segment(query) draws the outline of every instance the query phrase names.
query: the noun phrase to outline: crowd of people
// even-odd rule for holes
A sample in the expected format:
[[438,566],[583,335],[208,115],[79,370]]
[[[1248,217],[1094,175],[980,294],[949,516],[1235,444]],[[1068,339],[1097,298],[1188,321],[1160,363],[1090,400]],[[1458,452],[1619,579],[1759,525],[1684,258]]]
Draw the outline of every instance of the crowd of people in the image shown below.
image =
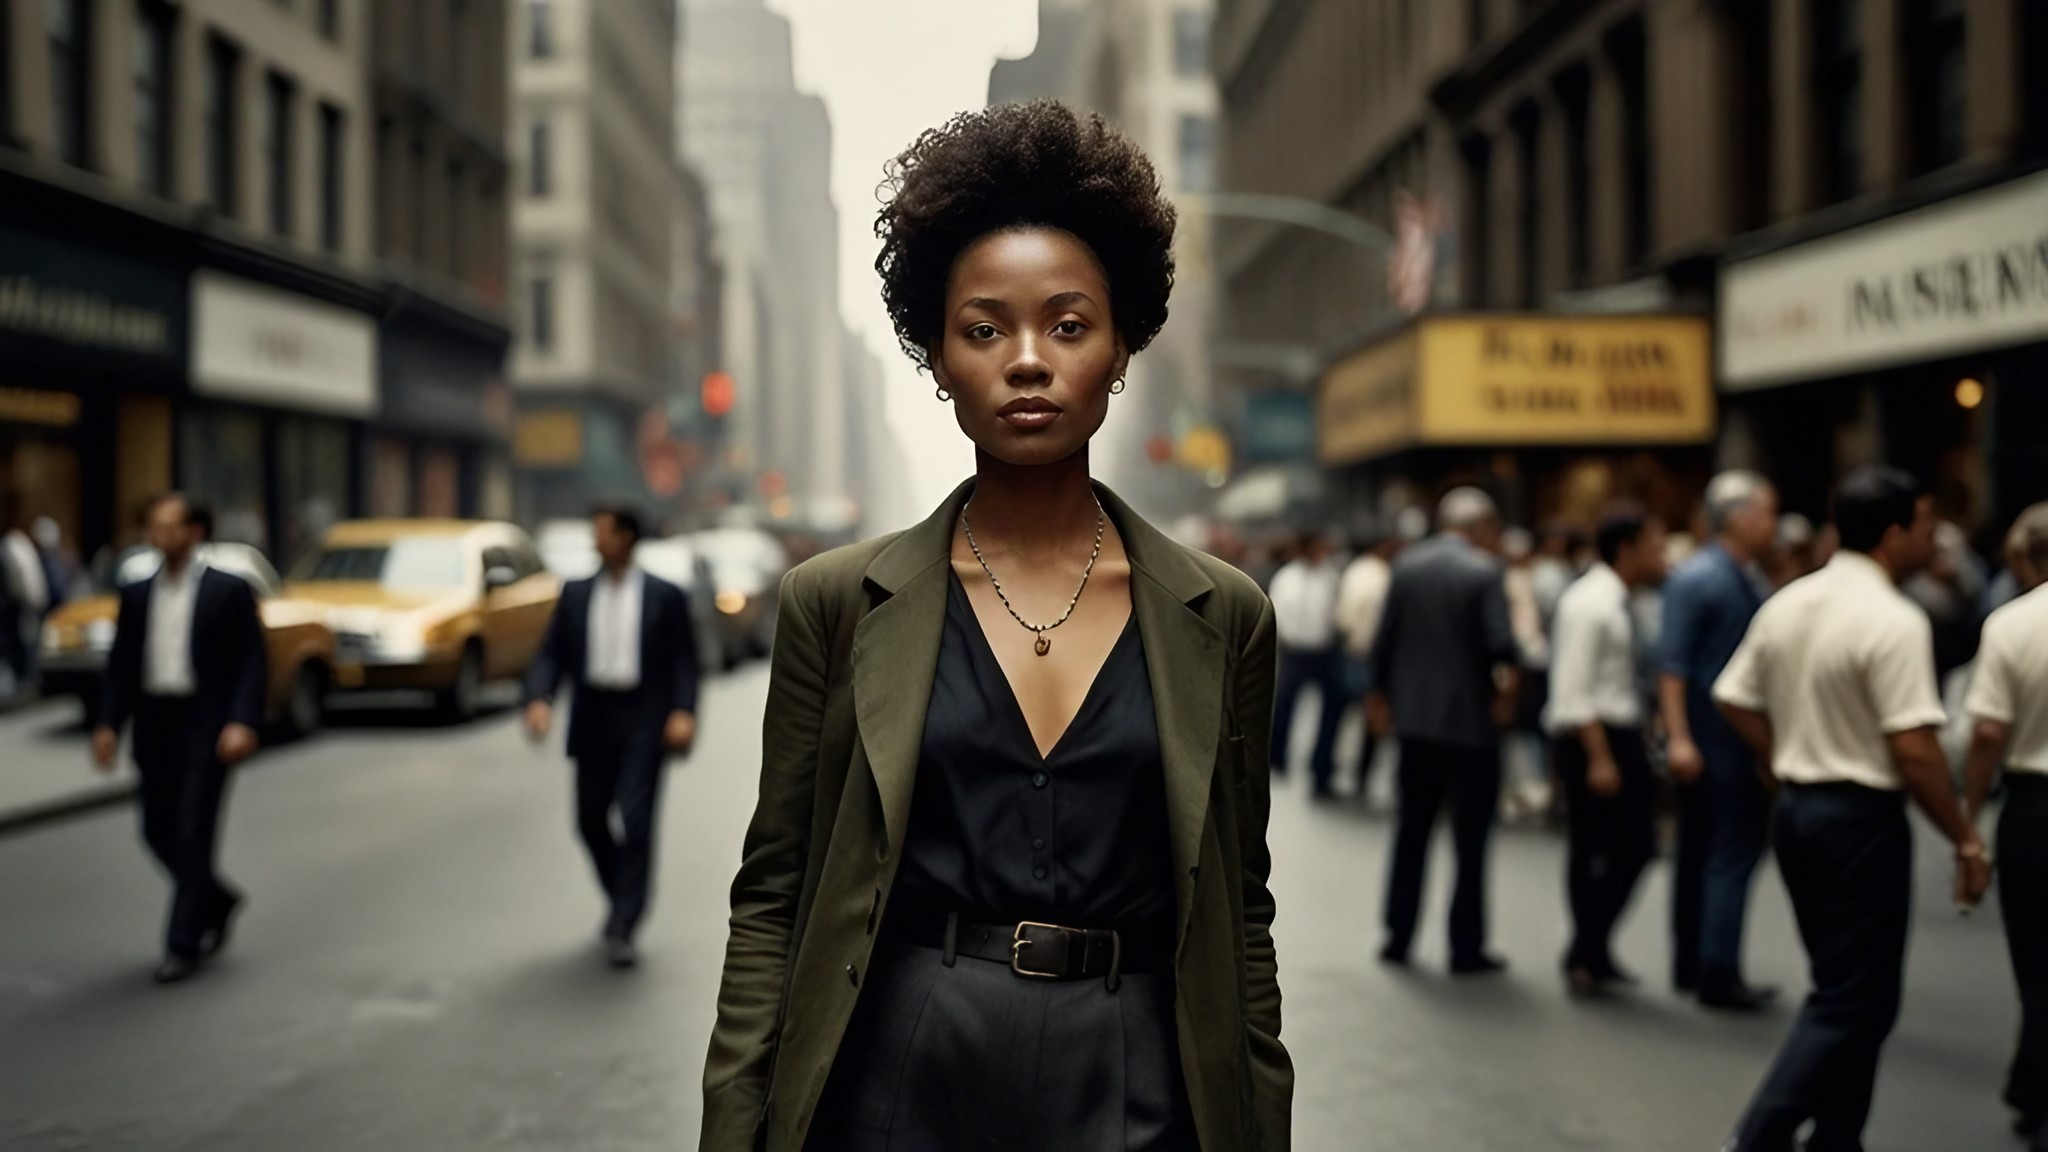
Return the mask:
[[1696,522],[1676,532],[1640,504],[1615,502],[1592,525],[1507,528],[1486,492],[1460,487],[1441,498],[1432,534],[1418,512],[1352,543],[1346,560],[1328,534],[1302,536],[1269,578],[1281,658],[1270,763],[1285,774],[1306,689],[1320,696],[1308,777],[1319,802],[1338,797],[1338,739],[1347,711],[1365,713],[1355,795],[1368,799],[1374,762],[1393,744],[1397,806],[1383,911],[1383,962],[1408,966],[1420,912],[1431,834],[1448,807],[1458,871],[1449,915],[1450,971],[1476,977],[1506,968],[1488,948],[1486,873],[1490,832],[1502,817],[1559,820],[1568,839],[1565,893],[1573,932],[1559,968],[1572,996],[1596,1000],[1638,983],[1610,947],[1642,874],[1658,857],[1660,814],[1672,818],[1672,986],[1716,1012],[1760,1012],[1778,995],[1745,979],[1742,943],[1754,873],[1772,847],[1810,960],[1811,994],[1728,1147],[1742,1151],[1786,1149],[1806,1130],[1805,1149],[1859,1148],[1881,1049],[1900,1009],[1911,896],[1910,802],[1954,848],[1956,904],[1974,906],[1991,887],[1992,857],[1977,829],[1991,798],[2002,789],[2000,897],[2025,1019],[2005,1095],[2037,1152],[2048,1150],[2048,837],[2048,503],[2028,509],[2012,524],[1996,574],[1905,473],[1868,467],[1839,483],[1825,525],[1785,512],[1766,477],[1732,470],[1710,481]]

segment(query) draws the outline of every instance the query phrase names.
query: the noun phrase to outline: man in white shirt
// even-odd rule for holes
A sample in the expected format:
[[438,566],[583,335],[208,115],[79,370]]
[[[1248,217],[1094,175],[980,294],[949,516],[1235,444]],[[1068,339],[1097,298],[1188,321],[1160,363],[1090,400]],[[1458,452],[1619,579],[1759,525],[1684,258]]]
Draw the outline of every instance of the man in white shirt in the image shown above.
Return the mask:
[[212,533],[211,513],[182,495],[173,493],[156,498],[148,512],[147,537],[162,559],[156,575],[121,590],[115,637],[107,662],[92,755],[101,771],[114,768],[121,731],[132,718],[144,841],[173,880],[173,903],[166,933],[165,954],[154,976],[159,983],[172,984],[193,975],[202,960],[222,950],[243,897],[215,871],[216,841],[230,768],[254,753],[266,695],[266,643],[253,589],[243,579],[206,567],[195,551]]
[[1619,506],[1602,518],[1594,537],[1600,559],[1561,596],[1554,621],[1549,697],[1543,723],[1553,742],[1553,761],[1566,792],[1569,827],[1568,899],[1575,933],[1564,960],[1565,975],[1575,996],[1596,996],[1612,984],[1635,982],[1613,961],[1610,938],[1655,850],[1657,785],[1643,738],[1644,704],[1638,678],[1631,592],[1663,580],[1665,531],[1660,521],[1638,506]]
[[1311,768],[1315,796],[1320,799],[1333,795],[1335,739],[1348,700],[1338,651],[1337,607],[1340,572],[1332,560],[1330,539],[1320,534],[1303,536],[1295,556],[1275,574],[1269,593],[1274,609],[1280,660],[1270,762],[1275,772],[1284,774],[1297,708],[1303,689],[1314,685],[1319,695],[1319,718]]
[[[639,569],[632,559],[643,529],[636,513],[624,506],[605,506],[593,515],[594,540],[603,565],[595,575],[566,585],[527,678],[525,722],[532,739],[544,739],[552,724],[552,700],[566,679],[574,696],[566,749],[575,762],[579,830],[610,908],[601,934],[611,966],[625,970],[638,962],[633,936],[649,905],[661,769],[667,753],[687,751],[695,739],[699,674],[693,625],[686,592]],[[611,828],[615,808],[623,837]]]
[[1882,1047],[1899,1013],[1912,895],[1912,836],[1904,809],[1908,795],[1956,847],[1956,899],[1965,906],[1979,902],[1991,879],[1988,854],[1965,815],[1937,737],[1945,716],[1935,682],[1930,621],[1896,587],[1931,556],[1935,512],[1912,478],[1894,469],[1864,467],[1836,486],[1834,518],[1841,549],[1823,569],[1788,586],[1764,604],[1713,689],[1724,715],[1784,785],[1775,828],[1776,855],[1809,956],[1813,991],[1729,1145],[1736,1152],[1790,1152],[1799,1128],[1812,1123],[1807,1149],[1860,1149]]
[[[1356,556],[1345,568],[1337,588],[1336,623],[1341,641],[1341,663],[1344,674],[1344,697],[1347,702],[1364,700],[1371,691],[1370,657],[1392,578],[1392,561],[1399,553],[1403,541],[1397,534],[1377,533],[1360,540]],[[1357,796],[1363,801],[1369,794],[1370,775],[1377,749],[1375,736],[1368,724],[1357,770]]]
[[1986,620],[1965,708],[1975,725],[1966,761],[1966,804],[1973,823],[1982,811],[2000,766],[2005,770],[2006,799],[1998,826],[2001,908],[2022,1008],[2021,1036],[2005,1090],[2006,1101],[2019,1113],[2019,1127],[2032,1137],[2032,1152],[2048,1152],[2048,502],[2028,508],[2017,520],[2009,540],[2013,574],[2021,594],[1998,609]]

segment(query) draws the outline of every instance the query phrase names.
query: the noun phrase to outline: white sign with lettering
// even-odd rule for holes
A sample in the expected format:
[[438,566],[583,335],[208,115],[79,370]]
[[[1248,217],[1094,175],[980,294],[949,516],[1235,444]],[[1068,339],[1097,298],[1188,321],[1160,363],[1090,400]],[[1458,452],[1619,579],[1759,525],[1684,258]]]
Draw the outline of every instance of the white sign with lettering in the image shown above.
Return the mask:
[[2048,339],[2048,175],[2043,173],[1727,267],[1720,288],[1719,373],[1724,390],[1750,389]]
[[199,270],[193,276],[191,374],[193,391],[204,395],[337,415],[369,416],[377,407],[377,335],[374,320],[362,313],[211,270]]

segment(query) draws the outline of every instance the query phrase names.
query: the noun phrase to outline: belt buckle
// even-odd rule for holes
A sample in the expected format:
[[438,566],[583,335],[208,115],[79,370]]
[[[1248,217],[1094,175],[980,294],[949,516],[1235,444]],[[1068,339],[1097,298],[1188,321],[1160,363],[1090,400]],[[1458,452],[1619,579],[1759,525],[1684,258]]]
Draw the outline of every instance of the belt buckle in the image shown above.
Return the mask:
[[1027,931],[1036,928],[1059,932],[1067,931],[1060,926],[1047,923],[1023,921],[1018,923],[1013,933],[1010,966],[1014,974],[1028,979],[1059,980],[1063,973],[1033,970],[1023,966],[1022,957],[1023,950],[1034,944]]

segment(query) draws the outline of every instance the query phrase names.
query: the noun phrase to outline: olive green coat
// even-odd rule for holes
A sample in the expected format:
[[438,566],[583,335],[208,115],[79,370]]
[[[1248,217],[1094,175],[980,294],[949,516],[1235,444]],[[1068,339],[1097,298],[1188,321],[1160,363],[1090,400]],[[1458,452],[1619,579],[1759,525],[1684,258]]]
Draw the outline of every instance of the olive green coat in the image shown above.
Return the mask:
[[[759,798],[732,889],[730,937],[704,1080],[703,1152],[800,1152],[857,997],[901,855],[945,615],[952,532],[972,485],[962,485],[929,519],[904,532],[821,555],[784,579],[765,718]],[[1165,772],[1177,903],[1177,1026],[1182,1066],[1203,1150],[1288,1150],[1293,1072],[1280,1037],[1281,1001],[1271,927],[1276,910],[1268,886],[1268,749],[1276,662],[1273,610],[1256,584],[1230,566],[1168,540],[1104,489],[1097,490],[1124,540],[1132,571],[1132,599],[1152,682]]]

